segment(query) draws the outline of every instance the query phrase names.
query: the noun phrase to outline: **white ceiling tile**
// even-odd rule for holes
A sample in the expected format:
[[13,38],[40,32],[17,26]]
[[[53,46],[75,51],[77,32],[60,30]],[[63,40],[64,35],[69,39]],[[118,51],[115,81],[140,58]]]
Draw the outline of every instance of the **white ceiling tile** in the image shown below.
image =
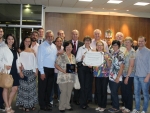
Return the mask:
[[35,0],[35,4],[39,5],[43,5],[48,6],[49,4],[49,0]]
[[79,1],[77,0],[63,0],[63,2],[61,6],[64,7],[72,7]]
[[21,0],[22,4],[35,4],[35,1],[33,0]]
[[63,1],[64,0],[49,0],[49,6],[53,6],[60,7]]

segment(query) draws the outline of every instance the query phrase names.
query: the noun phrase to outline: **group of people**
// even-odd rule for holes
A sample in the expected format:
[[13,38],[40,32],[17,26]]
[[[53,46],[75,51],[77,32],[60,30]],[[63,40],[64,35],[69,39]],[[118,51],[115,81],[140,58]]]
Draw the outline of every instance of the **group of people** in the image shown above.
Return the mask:
[[[65,34],[63,30],[59,30],[56,38],[54,38],[54,34],[52,30],[47,30],[44,37],[44,30],[45,29],[41,28],[32,32],[30,36],[24,37],[18,49],[16,46],[16,40],[13,34],[7,34],[4,42],[3,37],[4,33],[2,28],[0,28],[0,71],[5,70],[13,76],[14,82],[9,94],[9,89],[5,88],[0,88],[0,109],[4,109],[7,113],[12,113],[16,112],[12,109],[11,104],[16,93],[17,95],[16,102],[16,106],[25,111],[36,110],[35,105],[39,103],[40,110],[49,111],[52,109],[51,106],[53,100],[53,96],[56,92],[59,100],[59,108],[60,112],[65,112],[65,110],[73,110],[70,104],[71,95],[73,90],[74,94],[73,101],[83,109],[88,109],[88,101],[92,99],[92,86],[94,78],[95,80],[95,98],[97,101],[98,107],[94,109],[101,112],[106,111],[107,105],[107,86],[109,85],[111,93],[112,107],[107,110],[113,112],[119,112],[120,110],[124,113],[140,113],[146,113],[148,108],[149,97],[150,73],[150,50],[145,47],[146,42],[146,38],[141,35],[138,39],[138,49],[136,51],[132,48],[133,44],[133,40],[131,37],[127,37],[124,39],[123,33],[117,31],[115,38],[109,46],[105,41],[101,39],[101,30],[95,29],[93,33],[94,37],[93,39],[89,36],[85,36],[82,42],[78,40],[79,36],[79,31],[75,29],[72,32],[72,36],[71,40],[67,41],[65,39]],[[100,52],[104,58],[104,62],[98,66],[89,66],[83,63],[83,59],[85,58],[85,53],[89,51]],[[67,73],[66,68],[66,64],[76,64],[75,69],[76,73]],[[122,103],[124,103],[125,106],[119,107],[118,91],[121,86]],[[81,89],[74,89],[75,76],[78,76]],[[140,99],[141,91],[142,89],[144,100],[143,107],[141,112],[140,111]],[[134,85],[135,105],[135,109],[131,108],[133,107],[133,83]],[[38,88],[37,85],[37,79],[38,77]],[[4,107],[3,100],[5,104],[5,109]]]

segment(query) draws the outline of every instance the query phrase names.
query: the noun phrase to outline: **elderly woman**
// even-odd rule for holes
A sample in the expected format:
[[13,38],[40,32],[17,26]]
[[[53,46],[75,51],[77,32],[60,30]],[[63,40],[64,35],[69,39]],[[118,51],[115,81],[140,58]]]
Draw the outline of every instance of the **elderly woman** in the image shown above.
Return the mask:
[[6,46],[1,47],[0,50],[0,71],[2,68],[3,70],[5,65],[5,68],[12,76],[14,80],[13,87],[12,85],[11,91],[9,94],[9,90],[8,88],[4,88],[3,91],[3,97],[5,104],[5,109],[6,113],[14,113],[14,109],[13,111],[11,107],[12,101],[18,89],[19,83],[19,76],[17,68],[17,60],[18,58],[16,44],[16,39],[13,34],[8,34],[6,37],[5,44],[6,42]]
[[91,67],[84,65],[82,61],[83,61],[85,53],[89,51],[92,51],[92,48],[90,46],[91,42],[91,38],[89,36],[85,36],[83,41],[84,43],[84,45],[79,48],[77,53],[76,60],[78,62],[77,66],[78,64],[78,73],[79,81],[81,86],[80,93],[80,106],[82,109],[86,109],[88,107],[87,103],[88,105],[87,101],[88,99],[88,95],[90,92],[90,87],[92,87],[92,83],[93,75],[92,67]]
[[128,113],[132,110],[133,102],[132,85],[133,87],[134,73],[135,73],[134,70],[134,65],[135,55],[135,51],[132,47],[133,41],[131,37],[126,37],[124,41],[125,41],[126,50],[125,55],[125,60],[124,65],[123,76],[122,91],[123,91],[122,94],[122,98],[124,102],[125,106],[126,107],[122,107],[122,112]]
[[102,41],[98,41],[96,44],[96,51],[99,52],[104,55],[104,61],[101,65],[97,67],[93,67],[94,71],[93,69],[95,80],[95,84],[97,96],[98,102],[98,106],[95,110],[102,112],[105,110],[107,102],[107,87],[109,80],[109,72],[111,64],[111,61],[109,53],[105,52],[104,51],[104,45]]
[[121,44],[120,41],[116,40],[115,39],[112,43],[112,45],[113,51],[111,51],[112,63],[110,70],[109,79],[109,85],[111,92],[112,106],[113,107],[108,110],[108,111],[113,112],[119,112],[119,106],[118,91],[121,84],[122,79],[123,67],[124,60],[124,56],[123,52],[121,52],[119,48],[120,48]]
[[59,55],[57,58],[55,65],[56,69],[58,69],[58,73],[57,82],[59,86],[60,92],[61,92],[60,95],[59,108],[60,112],[65,112],[65,110],[73,110],[70,105],[70,103],[71,93],[74,85],[75,77],[74,73],[67,73],[66,69],[67,71],[66,65],[69,64],[76,64],[75,57],[71,52],[73,48],[73,46],[71,42],[66,42],[64,45],[64,51],[65,51],[64,53]]

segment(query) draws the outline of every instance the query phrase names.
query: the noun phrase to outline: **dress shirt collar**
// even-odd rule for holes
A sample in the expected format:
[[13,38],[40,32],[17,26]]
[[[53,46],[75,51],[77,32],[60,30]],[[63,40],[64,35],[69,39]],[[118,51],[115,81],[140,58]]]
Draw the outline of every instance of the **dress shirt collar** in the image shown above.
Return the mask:
[[[81,47],[84,49],[86,49],[85,44]],[[93,49],[90,45],[90,49],[92,50]]]

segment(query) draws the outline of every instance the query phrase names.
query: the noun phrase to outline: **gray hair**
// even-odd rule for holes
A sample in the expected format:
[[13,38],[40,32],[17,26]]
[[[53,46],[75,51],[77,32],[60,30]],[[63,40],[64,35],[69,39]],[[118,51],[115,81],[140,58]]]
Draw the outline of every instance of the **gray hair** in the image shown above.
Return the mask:
[[45,34],[45,36],[49,33],[51,33],[53,36],[54,38],[54,34],[52,30],[47,30]]

